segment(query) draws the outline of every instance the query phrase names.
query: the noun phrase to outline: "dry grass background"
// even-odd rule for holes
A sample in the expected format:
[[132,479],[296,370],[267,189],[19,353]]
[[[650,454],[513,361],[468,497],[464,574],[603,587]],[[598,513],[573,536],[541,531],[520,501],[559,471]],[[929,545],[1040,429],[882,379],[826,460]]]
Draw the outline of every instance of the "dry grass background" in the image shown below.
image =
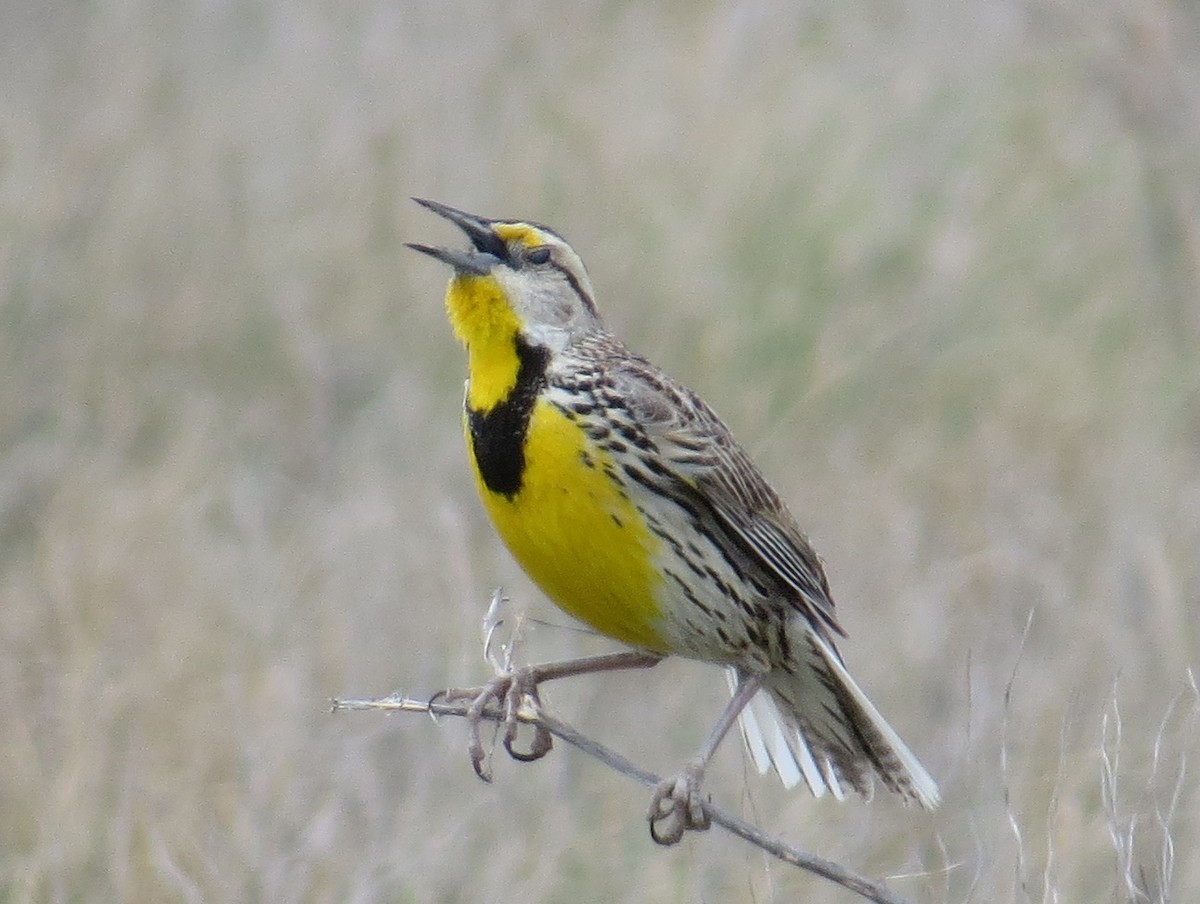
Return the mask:
[[[1200,649],[1200,15],[1186,0],[850,3],[513,3],[129,1],[6,5],[0,10],[0,823],[0,901],[848,901],[847,894],[773,865],[716,832],[657,850],[641,822],[646,793],[565,748],[533,767],[499,761],[492,787],[471,776],[461,725],[326,713],[329,696],[430,690],[484,677],[477,628],[492,586],[502,582],[532,615],[564,623],[525,583],[486,526],[466,476],[457,416],[463,365],[440,310],[444,273],[399,243],[450,239],[450,229],[406,201],[414,193],[494,215],[525,215],[558,226],[584,253],[613,327],[709,398],[754,452],[824,553],[851,638],[843,649],[861,682],[942,782],[946,803],[935,815],[779,794],[728,744],[711,779],[711,792],[794,842],[879,877],[919,902],[1200,900],[1200,703],[1191,677]],[[660,771],[689,754],[721,706],[725,688],[717,670],[673,662],[647,674],[576,682],[551,690],[556,712]],[[538,628],[526,650],[532,658],[601,647],[570,629]]]

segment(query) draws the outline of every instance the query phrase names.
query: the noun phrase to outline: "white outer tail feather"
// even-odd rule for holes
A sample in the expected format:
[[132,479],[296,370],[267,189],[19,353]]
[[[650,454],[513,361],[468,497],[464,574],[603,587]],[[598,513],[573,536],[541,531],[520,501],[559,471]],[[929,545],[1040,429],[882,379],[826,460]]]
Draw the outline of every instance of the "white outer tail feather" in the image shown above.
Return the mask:
[[[768,687],[755,695],[739,715],[739,727],[754,764],[762,775],[773,767],[787,789],[794,787],[802,778],[814,797],[821,798],[827,791],[838,800],[844,800],[845,792],[834,763],[828,756],[816,755],[795,719],[786,717]],[[824,639],[809,629],[805,638],[830,673],[869,722],[875,733],[889,749],[897,769],[899,782],[923,808],[932,809],[938,805],[940,797],[936,783],[851,677],[838,656]],[[731,690],[737,687],[737,672],[732,668],[726,671]],[[872,791],[869,785],[864,795],[869,799]]]

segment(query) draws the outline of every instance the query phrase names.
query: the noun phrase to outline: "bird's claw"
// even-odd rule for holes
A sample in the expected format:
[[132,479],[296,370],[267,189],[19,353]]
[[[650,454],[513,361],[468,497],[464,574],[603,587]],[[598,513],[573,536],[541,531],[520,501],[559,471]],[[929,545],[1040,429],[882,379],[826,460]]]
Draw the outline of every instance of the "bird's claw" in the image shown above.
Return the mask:
[[711,820],[700,792],[702,773],[697,767],[689,766],[679,773],[660,782],[656,787],[648,813],[649,826],[651,837],[656,843],[666,846],[672,845],[680,841],[687,830],[705,831],[711,827]]
[[[449,701],[468,699],[472,701],[466,715],[468,726],[468,750],[474,771],[485,783],[493,780],[488,755],[481,738],[481,729],[488,707],[494,703],[500,710],[500,722],[504,724],[503,745],[511,757],[522,762],[532,762],[545,756],[552,748],[552,736],[541,723],[533,722],[533,735],[528,750],[520,750],[515,747],[522,721],[528,722],[529,708],[536,714],[540,708],[540,698],[532,669],[519,669],[512,672],[497,676],[482,687],[449,689],[438,694],[431,702],[441,699]],[[522,707],[526,707],[526,715],[522,714]]]

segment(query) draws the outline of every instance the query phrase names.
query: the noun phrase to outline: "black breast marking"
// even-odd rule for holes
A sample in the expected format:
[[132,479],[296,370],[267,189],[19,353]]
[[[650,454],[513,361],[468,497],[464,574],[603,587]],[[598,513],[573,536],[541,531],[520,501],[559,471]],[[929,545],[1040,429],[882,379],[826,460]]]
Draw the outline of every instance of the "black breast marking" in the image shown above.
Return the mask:
[[511,499],[521,489],[525,464],[524,445],[531,415],[538,394],[545,385],[545,372],[551,355],[546,348],[529,344],[518,335],[515,340],[516,352],[519,364],[515,385],[506,398],[488,410],[466,409],[474,457],[484,484],[490,490]]

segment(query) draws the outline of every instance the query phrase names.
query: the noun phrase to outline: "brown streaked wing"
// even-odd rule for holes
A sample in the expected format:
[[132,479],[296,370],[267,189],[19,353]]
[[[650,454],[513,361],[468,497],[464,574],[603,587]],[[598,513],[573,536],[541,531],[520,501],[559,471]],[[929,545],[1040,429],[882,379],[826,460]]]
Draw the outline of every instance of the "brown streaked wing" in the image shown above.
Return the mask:
[[607,374],[616,392],[624,399],[630,414],[654,441],[670,476],[704,497],[732,540],[797,595],[793,603],[817,630],[846,636],[837,620],[825,573],[819,559],[788,510],[719,417],[700,398],[643,359],[627,354],[616,361],[608,361]]

